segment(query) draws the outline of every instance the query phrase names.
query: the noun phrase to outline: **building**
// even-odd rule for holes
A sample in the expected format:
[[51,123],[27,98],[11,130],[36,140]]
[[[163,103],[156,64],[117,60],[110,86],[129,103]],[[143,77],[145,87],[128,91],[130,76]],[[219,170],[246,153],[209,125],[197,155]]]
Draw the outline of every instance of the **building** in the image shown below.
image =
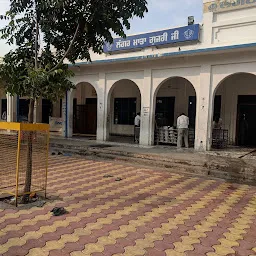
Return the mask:
[[[185,112],[190,118],[190,123],[195,150],[210,150],[212,146],[213,117],[221,117],[224,129],[228,135],[228,141],[229,145],[256,146],[256,122],[254,117],[256,112],[256,0],[203,0],[204,8],[203,20],[202,24],[195,24],[183,27],[130,36],[125,39],[115,39],[113,44],[104,46],[105,54],[100,55],[92,54],[92,63],[82,62],[70,67],[75,73],[74,82],[76,86],[75,90],[67,92],[65,99],[54,105],[55,117],[62,117],[63,122],[62,135],[70,138],[75,134],[96,134],[98,141],[107,141],[113,136],[132,136],[134,132],[133,121],[135,113],[141,111],[140,145],[149,146],[155,143],[155,135],[156,119],[160,122],[160,126],[175,126],[177,117],[181,112]],[[6,106],[8,114],[8,120],[14,120],[17,110],[16,99],[8,96],[6,103],[2,104],[2,110]],[[39,103],[37,116],[40,117],[41,107]]]

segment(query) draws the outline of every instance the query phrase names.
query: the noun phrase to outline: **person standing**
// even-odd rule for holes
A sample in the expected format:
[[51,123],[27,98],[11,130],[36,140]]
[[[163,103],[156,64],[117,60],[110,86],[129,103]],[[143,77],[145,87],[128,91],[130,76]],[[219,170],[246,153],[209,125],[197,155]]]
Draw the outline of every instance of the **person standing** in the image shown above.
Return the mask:
[[2,115],[1,119],[5,121],[7,120],[7,112],[5,110]]
[[137,143],[139,143],[140,129],[140,125],[141,119],[140,112],[138,113],[137,114],[134,120],[134,141]]
[[177,121],[178,135],[177,144],[177,148],[179,149],[181,148],[183,143],[183,138],[184,140],[186,149],[187,148],[189,147],[188,140],[188,134],[189,122],[189,118],[183,113],[178,117]]

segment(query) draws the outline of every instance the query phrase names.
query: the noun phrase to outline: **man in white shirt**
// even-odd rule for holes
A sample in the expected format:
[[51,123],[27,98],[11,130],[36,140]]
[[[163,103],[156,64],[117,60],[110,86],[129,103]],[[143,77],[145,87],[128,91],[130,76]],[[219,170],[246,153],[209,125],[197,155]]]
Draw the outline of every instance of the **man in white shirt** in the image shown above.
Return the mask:
[[139,143],[140,130],[140,126],[141,118],[140,113],[137,113],[137,114],[134,120],[134,141],[137,143]]
[[183,143],[183,139],[184,137],[185,147],[187,148],[189,147],[188,140],[188,134],[189,122],[189,118],[183,113],[178,117],[177,122],[178,133],[177,146],[179,148],[181,148]]
[[140,113],[137,113],[136,117],[135,118],[134,123],[135,127],[140,127],[141,118]]

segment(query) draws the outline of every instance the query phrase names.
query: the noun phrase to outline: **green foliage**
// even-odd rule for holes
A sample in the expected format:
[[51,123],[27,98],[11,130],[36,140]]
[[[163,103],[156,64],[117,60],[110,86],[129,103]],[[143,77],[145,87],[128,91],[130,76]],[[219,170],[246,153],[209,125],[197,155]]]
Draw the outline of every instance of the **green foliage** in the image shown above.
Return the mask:
[[68,65],[63,64],[57,69],[49,73],[49,71],[53,66],[57,62],[52,63],[49,58],[46,60],[47,56],[43,55],[39,57],[39,68],[35,69],[30,57],[26,58],[24,52],[19,49],[14,50],[5,55],[3,62],[0,68],[0,80],[4,83],[3,85],[6,91],[13,95],[17,94],[22,97],[24,96],[33,99],[37,99],[41,97],[50,100],[55,101],[59,98],[63,97],[66,91],[74,87],[73,83],[69,80],[73,75],[72,71],[68,69]]
[[63,60],[66,59],[73,63],[77,60],[90,60],[89,49],[97,53],[102,53],[104,41],[113,42],[112,33],[125,37],[124,28],[130,29],[129,20],[135,16],[142,17],[147,10],[147,0],[11,0],[10,9],[5,15],[0,15],[0,19],[4,19],[10,21],[7,26],[0,30],[1,38],[7,40],[7,43],[16,45],[16,49],[8,53],[4,58],[3,63],[0,68],[0,77],[4,83],[5,89],[12,94],[16,94],[34,99],[42,97],[54,100],[59,97],[62,97],[65,91],[73,87],[69,79],[72,75],[67,66],[63,64]]

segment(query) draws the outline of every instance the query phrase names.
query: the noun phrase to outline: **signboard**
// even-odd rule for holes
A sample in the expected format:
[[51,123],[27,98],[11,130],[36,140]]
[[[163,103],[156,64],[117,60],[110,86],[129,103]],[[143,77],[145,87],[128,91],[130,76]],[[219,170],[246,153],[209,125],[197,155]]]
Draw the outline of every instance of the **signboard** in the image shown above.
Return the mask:
[[199,41],[199,34],[200,28],[198,24],[172,29],[165,30],[156,32],[137,35],[133,36],[129,36],[125,38],[114,38],[113,44],[107,43],[105,44],[103,49],[105,53],[120,51],[124,51],[154,46],[158,46],[171,44],[183,42],[195,41]]
[[49,117],[50,132],[56,132],[61,133],[63,128],[63,119],[61,118]]
[[214,0],[216,1],[209,2],[204,4],[204,12],[223,12],[231,10],[242,9],[250,7],[256,6],[256,0]]
[[143,107],[143,114],[144,116],[148,116],[149,114],[149,112],[150,108],[148,107]]

